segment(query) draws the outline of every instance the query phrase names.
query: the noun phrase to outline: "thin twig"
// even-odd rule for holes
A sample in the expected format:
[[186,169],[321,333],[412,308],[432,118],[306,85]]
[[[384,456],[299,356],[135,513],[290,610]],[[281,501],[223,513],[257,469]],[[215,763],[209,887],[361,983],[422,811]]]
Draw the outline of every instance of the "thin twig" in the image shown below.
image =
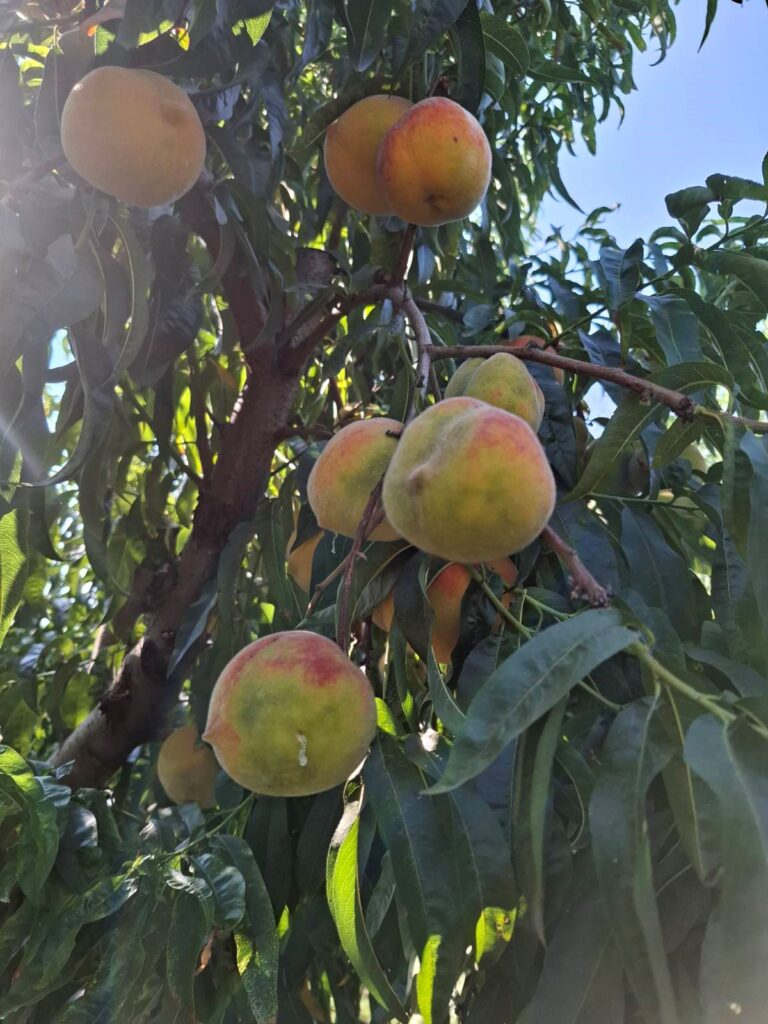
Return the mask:
[[3,198],[17,201],[21,198],[39,181],[55,170],[64,162],[63,152],[54,157],[46,159],[35,165],[13,182],[9,186]]
[[577,552],[564,541],[551,527],[547,526],[542,532],[542,538],[565,564],[570,574],[569,579],[569,584],[571,588],[571,600],[578,600],[583,598],[593,607],[606,607],[609,603],[611,595],[609,590],[597,582],[581,561]]
[[197,366],[194,359],[190,356],[188,362],[190,377],[190,404],[195,426],[198,452],[204,481],[209,481],[213,468],[213,457],[206,425],[206,415],[205,398],[202,391]]
[[[429,352],[431,345],[431,336],[423,314],[412,298],[406,298],[402,304],[402,309],[413,330],[417,346],[418,354],[416,385],[414,397],[418,394],[424,403],[430,385],[431,358]],[[416,403],[412,401],[406,417],[407,423],[415,416],[416,411],[415,407]]]
[[395,286],[402,285],[406,279],[409,263],[412,255],[417,227],[413,224],[409,224],[404,233],[401,247],[396,265],[390,282]]
[[350,604],[352,579],[357,558],[361,556],[363,544],[368,536],[384,519],[384,512],[381,503],[383,475],[372,491],[361,517],[351,550],[345,560],[346,564],[337,600],[337,644],[344,652],[348,650],[351,627],[351,609]]

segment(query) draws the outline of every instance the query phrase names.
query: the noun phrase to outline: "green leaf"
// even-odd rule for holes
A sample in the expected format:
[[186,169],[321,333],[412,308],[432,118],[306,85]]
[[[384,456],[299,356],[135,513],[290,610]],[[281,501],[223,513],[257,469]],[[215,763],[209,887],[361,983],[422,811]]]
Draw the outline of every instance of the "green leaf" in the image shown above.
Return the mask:
[[651,1015],[658,1015],[665,1024],[677,1022],[674,998],[663,946],[651,871],[651,858],[646,819],[645,804],[648,788],[672,757],[673,747],[658,714],[659,705],[655,700],[644,698],[626,707],[615,719],[601,753],[602,766],[597,775],[590,803],[589,815],[593,854],[601,890],[624,966],[641,1006]]
[[704,1020],[716,1022],[734,1014],[734,1007],[738,1007],[738,1019],[751,1024],[759,1024],[764,1018],[768,992],[768,978],[765,972],[754,968],[768,956],[768,793],[766,786],[766,753],[768,745],[744,720],[737,720],[726,728],[713,717],[704,715],[697,719],[689,729],[685,745],[685,760],[715,794],[720,814],[720,832],[723,848],[723,864],[719,903],[709,923],[702,953]]
[[6,746],[0,746],[0,799],[20,811],[22,821],[18,848],[17,877],[19,885],[27,897],[34,897],[46,881],[56,858],[59,842],[59,836],[55,806],[46,796],[43,786],[33,774],[27,763],[16,751]]
[[525,74],[528,68],[530,59],[527,45],[519,29],[505,21],[502,17],[482,12],[481,17],[482,28],[485,38],[485,44],[489,52],[495,55],[515,77],[520,78]]
[[708,252],[704,251],[699,254],[697,261],[702,269],[715,274],[734,277],[746,286],[755,296],[764,308],[768,311],[768,261],[733,251],[722,251]]
[[615,311],[634,296],[640,282],[641,265],[644,249],[642,239],[637,239],[628,249],[622,250],[606,246],[600,250],[599,263],[605,279],[609,306],[611,310]]
[[219,835],[214,838],[212,845],[230,860],[245,881],[245,919],[235,931],[238,972],[242,980],[250,1008],[259,1024],[274,1024],[277,1018],[277,989],[279,944],[270,897],[250,847],[242,838],[228,835]]
[[[569,501],[600,490],[599,483],[621,456],[631,454],[636,439],[660,414],[661,406],[652,400],[645,402],[638,396],[630,395],[623,399],[600,437],[595,444],[588,463],[575,488],[562,500]],[[650,376],[648,380],[666,387],[686,393],[714,385],[722,386],[732,390],[734,385],[731,375],[725,368],[714,363],[698,362],[694,363],[680,363],[666,368]]]
[[201,952],[212,925],[209,901],[200,899],[190,892],[178,891],[174,898],[168,928],[166,951],[166,974],[169,988],[186,1019],[195,1020],[195,976]]
[[736,202],[743,199],[748,199],[760,202],[768,202],[768,186],[748,179],[720,174],[712,174],[706,178],[706,185],[714,192],[716,197],[721,200],[727,199]]
[[231,929],[239,924],[245,913],[245,881],[236,867],[224,864],[219,857],[206,853],[190,859],[195,872],[207,882],[213,895],[214,903],[214,923],[223,929]]
[[549,59],[537,59],[528,70],[530,77],[544,81],[555,82],[592,84],[592,79],[587,73],[576,67],[571,67]]
[[467,0],[416,0],[410,5],[413,11],[410,35],[407,48],[397,72],[402,70],[412,62],[419,59],[456,21],[466,5]]
[[547,716],[540,734],[535,735],[531,729],[522,740],[522,758],[517,773],[512,834],[514,838],[515,868],[516,877],[522,888],[532,919],[533,925],[543,945],[546,945],[544,914],[544,857],[549,794],[555,751],[558,743],[566,702],[564,698]]
[[511,741],[567,695],[571,689],[595,668],[635,641],[638,636],[622,624],[620,613],[613,610],[589,610],[542,631],[526,642],[491,675],[470,704],[465,722],[455,737],[446,768],[438,784],[431,789],[432,793],[444,793],[473,778],[489,765]]
[[387,29],[392,13],[392,4],[387,0],[346,0],[345,7],[349,31],[347,39],[350,61],[356,71],[365,71],[373,62],[387,40]]
[[342,946],[363,983],[368,987],[378,1002],[399,1020],[405,1020],[407,1016],[389,980],[377,958],[367,929],[362,909],[358,863],[359,810],[345,834],[336,834],[328,853],[326,883],[329,907],[338,931]]
[[707,0],[707,5],[705,26],[699,46],[700,50],[702,48],[708,36],[717,11],[718,0]]
[[639,294],[638,298],[648,305],[656,333],[656,337],[669,365],[677,363],[692,362],[703,358],[699,342],[699,321],[682,297],[672,294],[649,296]]
[[693,603],[692,582],[686,562],[667,542],[652,516],[628,506],[621,511],[621,544],[628,566],[632,586],[643,598],[649,606],[661,609],[668,615],[676,629],[684,632],[690,627]]
[[542,970],[534,996],[521,1018],[522,1024],[624,1024],[625,1005],[621,965],[612,938],[602,901],[586,896],[571,906],[558,923],[545,954]]
[[[424,795],[424,779],[403,755],[396,740],[380,732],[364,769],[363,778],[385,844],[390,853],[396,881],[396,898],[407,910],[408,926],[421,960],[421,969],[416,983],[420,1011],[427,1024],[440,1024],[446,1015],[449,1001],[471,935],[463,934],[461,905],[462,885],[455,861],[447,803]],[[452,893],[454,898],[446,900],[445,893]]]
[[0,646],[3,641],[21,602],[28,571],[28,556],[26,540],[28,517],[22,510],[16,509],[7,513],[0,518]]
[[486,84],[486,49],[481,19],[477,6],[473,3],[467,3],[453,29],[458,68],[458,82],[455,100],[472,113],[477,113]]
[[681,222],[689,236],[693,235],[709,211],[709,204],[717,199],[711,189],[701,186],[694,186],[666,195],[665,200],[669,214]]

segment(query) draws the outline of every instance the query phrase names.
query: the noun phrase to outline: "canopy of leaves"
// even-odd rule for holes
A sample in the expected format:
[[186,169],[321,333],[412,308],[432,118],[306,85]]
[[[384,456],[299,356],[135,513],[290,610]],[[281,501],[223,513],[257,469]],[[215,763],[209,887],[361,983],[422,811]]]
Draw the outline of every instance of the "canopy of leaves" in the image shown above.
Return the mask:
[[[557,167],[562,149],[579,137],[594,151],[598,126],[632,89],[633,57],[654,46],[661,59],[674,38],[674,13],[667,0],[34,0],[0,4],[0,1018],[14,1024],[387,1022],[420,1016],[427,1024],[765,1024],[768,955],[768,161],[752,181],[717,173],[667,199],[670,223],[623,251],[611,235],[604,209],[589,213],[574,239],[536,233],[536,210],[548,192],[573,203]],[[478,571],[462,602],[462,634],[444,673],[428,649],[432,611],[424,594],[438,563],[405,544],[366,544],[364,558],[346,561],[351,541],[325,534],[312,557],[311,599],[287,576],[286,553],[318,534],[306,499],[307,476],[323,442],[349,420],[384,414],[403,420],[440,394],[465,347],[524,335],[547,338],[549,354],[520,351],[547,397],[540,437],[558,481],[553,530],[518,555],[508,609],[494,573]],[[201,725],[220,668],[250,640],[277,630],[306,629],[338,638],[367,673],[379,699],[379,732],[360,777],[316,798],[253,798],[220,773],[217,809],[171,805],[156,778],[157,741],[188,716]],[[449,95],[477,116],[493,147],[493,181],[483,205],[468,219],[414,236],[395,218],[362,217],[335,197],[322,166],[325,127],[360,97]],[[132,210],[87,187],[63,161],[58,125],[66,93],[88,70],[103,64],[155,69],[188,90],[207,131],[207,171],[191,194],[163,209]],[[370,619],[383,598],[394,594],[394,624],[388,636]],[[591,413],[596,379],[616,405],[610,418]],[[394,272],[409,256],[406,303]]]

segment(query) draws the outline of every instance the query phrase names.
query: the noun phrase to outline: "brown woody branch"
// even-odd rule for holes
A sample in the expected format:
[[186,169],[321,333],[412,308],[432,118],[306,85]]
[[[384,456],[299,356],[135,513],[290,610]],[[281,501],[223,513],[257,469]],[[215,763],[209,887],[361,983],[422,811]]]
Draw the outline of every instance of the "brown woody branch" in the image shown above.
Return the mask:
[[541,537],[551,549],[564,563],[569,573],[569,584],[571,588],[571,599],[576,600],[584,599],[593,607],[607,607],[611,596],[610,591],[597,582],[581,561],[577,552],[560,537],[552,527],[547,526],[542,532]]
[[[54,758],[56,765],[73,764],[65,780],[73,787],[105,785],[135,747],[155,737],[177,700],[181,681],[179,672],[169,679],[168,671],[179,629],[190,606],[194,604],[216,572],[219,559],[231,533],[239,523],[252,519],[265,487],[275,448],[288,424],[301,369],[297,361],[280,362],[273,346],[253,348],[266,322],[266,310],[236,260],[232,261],[222,275],[222,286],[234,318],[243,350],[250,352],[252,373],[232,419],[222,430],[220,453],[200,494],[190,536],[177,562],[155,575],[148,596],[148,625],[144,637],[127,655],[117,675],[96,708],[65,741]],[[205,196],[196,190],[183,203],[184,214],[194,231],[203,239],[214,261],[219,253],[220,231]]]
[[384,520],[384,513],[381,501],[383,482],[383,476],[372,491],[361,517],[351,550],[344,560],[344,575],[339,588],[338,603],[338,615],[337,644],[343,651],[347,651],[350,637],[352,608],[350,607],[351,589],[355,565],[362,552],[363,545],[368,536]]

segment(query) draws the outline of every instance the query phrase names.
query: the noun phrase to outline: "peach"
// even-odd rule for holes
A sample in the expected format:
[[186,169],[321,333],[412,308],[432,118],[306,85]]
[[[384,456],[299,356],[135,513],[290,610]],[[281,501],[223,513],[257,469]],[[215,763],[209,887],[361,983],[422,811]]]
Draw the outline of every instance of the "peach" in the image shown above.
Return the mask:
[[[379,481],[396,449],[402,426],[399,421],[384,417],[352,422],[338,432],[326,445],[312,469],[307,486],[308,501],[321,527],[343,536],[354,537],[371,494]],[[398,539],[399,534],[386,519],[369,534],[370,540],[387,541]]]
[[376,707],[372,687],[363,672],[329,639],[310,632],[298,630],[268,635],[248,645],[227,664],[218,679],[212,693],[204,739],[211,743],[219,763],[236,782],[255,793],[284,797],[316,794],[344,782],[362,762],[376,732]]
[[449,561],[468,563],[491,560],[520,551],[539,535],[552,514],[555,500],[555,481],[542,447],[531,427],[518,416],[469,397],[449,398],[429,408],[406,426],[385,475],[383,493],[385,511],[392,527],[415,546]]
[[301,590],[308,594],[310,589],[312,577],[312,568],[314,553],[324,533],[320,531],[295,548],[293,546],[296,540],[297,534],[295,528],[288,541],[286,555],[287,571]]
[[[508,342],[510,348],[516,349],[525,348],[531,345],[541,348],[546,348],[549,344],[548,340],[534,335],[526,334],[518,337]],[[559,367],[550,367],[551,371],[555,379],[558,383],[563,384],[565,379],[564,371]],[[550,346],[551,350],[555,351],[554,346]]]
[[73,169],[91,185],[127,203],[141,207],[150,207],[169,203],[186,193],[197,182],[204,165],[207,145],[201,121],[188,96],[168,78],[148,70],[103,66],[88,73],[70,91],[62,111],[61,136],[64,153]]
[[347,204],[363,213],[383,215],[391,212],[376,178],[376,161],[379,145],[388,131],[412,105],[409,100],[397,96],[374,95],[357,102],[327,128],[324,146],[325,168],[332,187]]
[[157,762],[158,777],[168,797],[177,805],[195,801],[204,809],[216,806],[215,781],[220,767],[211,749],[200,741],[197,729],[193,724],[188,724],[170,733],[161,746]]
[[[448,665],[460,637],[461,629],[461,611],[463,598],[473,576],[467,566],[457,563],[450,563],[442,567],[427,586],[427,599],[434,613],[431,632],[431,643],[437,662]],[[386,632],[390,631],[394,616],[394,601],[393,590],[378,606],[372,616],[373,622]],[[517,569],[510,559],[504,558],[491,561],[484,567],[499,574],[507,589],[513,587],[517,579]],[[506,606],[510,603],[511,595],[505,594],[501,600]]]
[[519,416],[525,420],[535,432],[539,429],[544,413],[545,400],[540,387],[521,361],[514,356],[498,353],[490,358],[471,358],[462,363],[452,377],[445,391],[446,398],[464,395],[475,398]]
[[445,97],[430,97],[411,107],[386,134],[379,148],[377,162],[377,179],[385,199],[395,214],[407,222],[423,226],[435,226],[462,219],[472,212],[484,198],[491,179],[491,147],[479,122],[460,105]]

